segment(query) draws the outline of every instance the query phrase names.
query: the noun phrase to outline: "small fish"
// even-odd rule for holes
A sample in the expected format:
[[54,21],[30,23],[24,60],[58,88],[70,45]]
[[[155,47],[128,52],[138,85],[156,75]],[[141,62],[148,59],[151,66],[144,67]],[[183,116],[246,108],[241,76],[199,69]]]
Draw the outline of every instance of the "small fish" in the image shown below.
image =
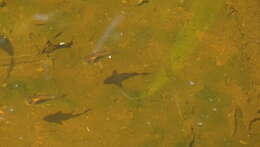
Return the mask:
[[46,46],[41,52],[41,54],[49,54],[59,49],[66,48],[71,48],[72,44],[73,46],[73,41],[67,42],[61,42],[57,44],[53,44],[52,42],[48,40],[46,44]]
[[112,54],[108,51],[102,51],[94,53],[87,57],[86,56],[86,61],[89,63],[95,63],[102,59],[103,58],[104,58],[111,55]]
[[4,35],[0,35],[0,48],[4,50],[2,51],[4,51],[10,56],[10,60],[9,67],[7,70],[7,74],[6,75],[5,80],[9,79],[10,76],[12,71],[13,71],[15,65],[13,64],[15,64],[14,57],[14,50],[13,45],[12,45],[10,40],[5,36]]
[[14,56],[14,50],[12,45],[9,39],[5,36],[4,35],[0,35],[0,48],[1,48],[10,56]]
[[67,95],[64,94],[56,96],[52,95],[35,95],[29,98],[27,102],[27,103],[32,105],[37,104],[41,104],[46,102],[52,100],[59,98],[62,98],[66,96]]
[[132,77],[134,77],[140,75],[147,75],[151,73],[139,73],[135,72],[131,73],[118,73],[116,72],[118,71],[114,70],[111,76],[107,77],[104,81],[104,84],[113,84],[119,87],[122,87],[122,83],[123,81]]
[[63,123],[63,121],[71,119],[82,115],[92,110],[93,109],[86,109],[85,111],[80,113],[74,114],[70,113],[66,113],[59,111],[53,114],[48,115],[43,118],[43,120],[44,120],[51,123],[56,123],[62,125]]

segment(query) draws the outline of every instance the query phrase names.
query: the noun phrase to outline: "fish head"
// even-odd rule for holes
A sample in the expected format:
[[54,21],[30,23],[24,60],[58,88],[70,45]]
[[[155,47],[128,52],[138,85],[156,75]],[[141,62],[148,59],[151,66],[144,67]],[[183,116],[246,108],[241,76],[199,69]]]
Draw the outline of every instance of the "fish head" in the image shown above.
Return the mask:
[[111,84],[115,83],[117,75],[118,75],[116,70],[114,70],[111,76],[107,77],[104,81],[104,84]]
[[117,86],[122,87],[122,79],[119,74],[118,74],[116,70],[115,70],[111,73],[113,74],[104,80],[104,84],[115,84]]

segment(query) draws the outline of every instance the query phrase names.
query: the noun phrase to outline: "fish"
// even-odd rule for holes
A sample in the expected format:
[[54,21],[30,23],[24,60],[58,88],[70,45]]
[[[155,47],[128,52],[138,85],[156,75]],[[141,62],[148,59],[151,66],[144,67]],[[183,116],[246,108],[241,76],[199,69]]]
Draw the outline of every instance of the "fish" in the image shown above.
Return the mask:
[[41,52],[41,54],[49,54],[59,49],[66,48],[71,48],[72,44],[73,46],[73,41],[67,42],[61,42],[57,44],[53,44],[52,42],[48,40],[46,44],[46,46]]
[[10,76],[12,71],[13,71],[15,65],[14,56],[15,52],[14,54],[14,49],[12,44],[10,40],[5,36],[4,35],[0,35],[0,48],[10,56],[10,61],[9,68],[7,70],[7,74],[5,78],[5,82],[8,78],[9,79]]
[[14,56],[14,51],[13,46],[10,41],[6,36],[2,35],[0,35],[0,48],[1,48],[10,56]]
[[52,100],[59,98],[62,98],[66,96],[65,94],[54,96],[56,95],[44,95],[38,94],[40,95],[35,95],[31,97],[27,100],[27,103],[31,105],[37,104],[41,104],[46,102]]
[[101,51],[91,54],[90,56],[86,57],[86,61],[89,63],[95,63],[101,60],[101,59],[111,55],[112,54],[108,51],[107,51],[103,50],[105,51]]
[[43,120],[44,120],[51,123],[55,123],[61,125],[63,124],[63,121],[68,120],[73,118],[78,117],[92,110],[93,109],[86,109],[86,110],[80,113],[75,114],[71,113],[65,113],[61,111],[59,111],[53,114],[50,114],[44,117]]
[[129,73],[118,73],[115,69],[112,73],[112,75],[108,77],[103,81],[105,85],[106,84],[113,84],[119,87],[123,87],[122,82],[132,77],[138,76],[141,75],[148,75],[151,73],[139,73],[135,72]]

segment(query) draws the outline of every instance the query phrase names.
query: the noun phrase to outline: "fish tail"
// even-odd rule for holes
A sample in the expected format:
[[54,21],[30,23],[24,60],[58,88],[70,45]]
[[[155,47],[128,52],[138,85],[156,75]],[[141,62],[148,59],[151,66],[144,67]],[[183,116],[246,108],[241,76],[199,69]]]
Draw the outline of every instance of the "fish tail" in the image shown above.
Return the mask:
[[144,72],[139,74],[142,75],[148,75],[152,73]]
[[13,72],[14,66],[14,62],[15,64],[14,58],[12,55],[10,61],[9,66],[6,72],[7,73],[5,78],[4,81],[5,82],[10,78],[11,74],[12,70]]
[[93,109],[89,108],[87,109],[80,114],[82,114],[86,113],[92,110]]

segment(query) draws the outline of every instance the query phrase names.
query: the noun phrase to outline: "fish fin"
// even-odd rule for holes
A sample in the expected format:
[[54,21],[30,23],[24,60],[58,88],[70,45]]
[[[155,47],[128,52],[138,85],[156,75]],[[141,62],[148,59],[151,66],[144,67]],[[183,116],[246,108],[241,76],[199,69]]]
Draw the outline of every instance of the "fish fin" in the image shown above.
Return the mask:
[[63,122],[61,121],[57,121],[57,124],[62,125],[63,125]]

